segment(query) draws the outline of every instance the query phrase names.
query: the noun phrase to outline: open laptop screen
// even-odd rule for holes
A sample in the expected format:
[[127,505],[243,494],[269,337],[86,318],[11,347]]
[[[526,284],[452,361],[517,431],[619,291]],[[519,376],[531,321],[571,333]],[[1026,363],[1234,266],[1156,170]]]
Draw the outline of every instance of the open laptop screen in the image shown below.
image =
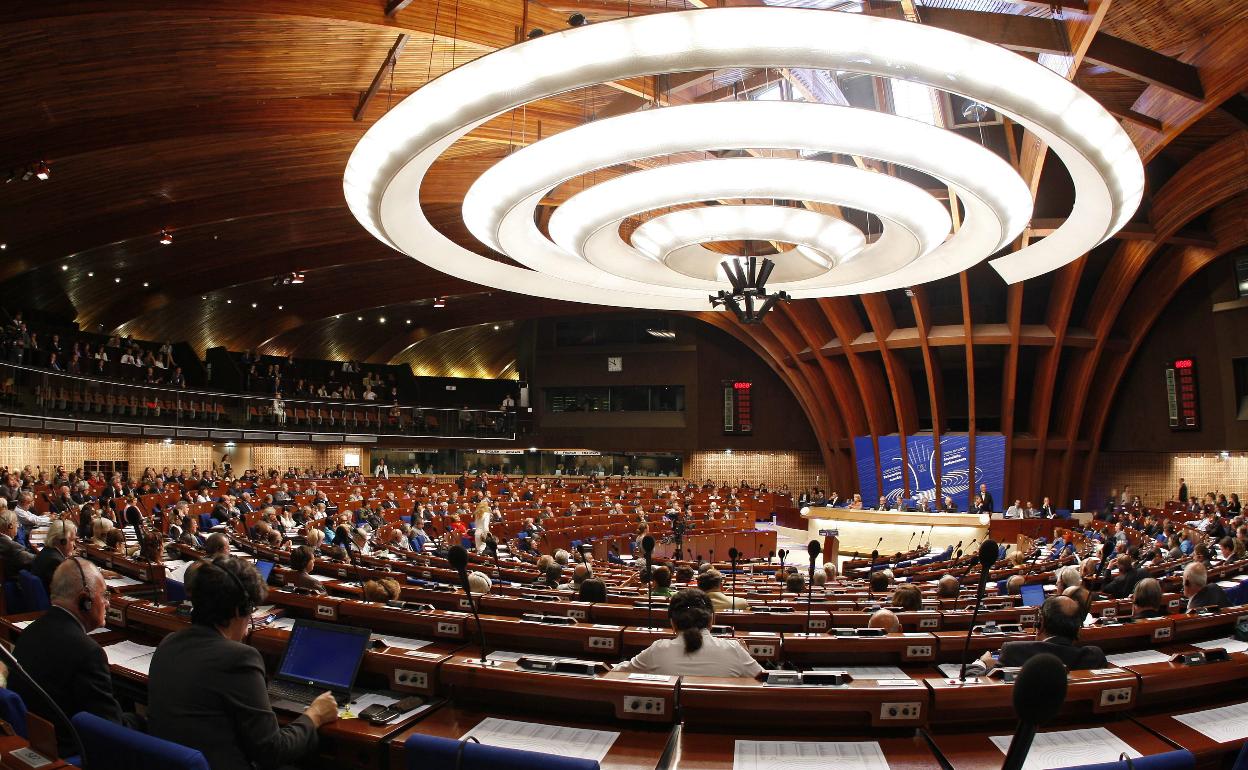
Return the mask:
[[255,561],[255,566],[263,582],[267,583],[275,565],[273,561],[259,559]]
[[281,678],[338,691],[350,690],[361,662],[370,641],[371,633],[369,629],[298,620],[295,624],[278,673]]
[[1021,596],[1023,605],[1031,607],[1036,607],[1042,605],[1045,599],[1045,593],[1043,584],[1036,583],[1023,585],[1021,589]]

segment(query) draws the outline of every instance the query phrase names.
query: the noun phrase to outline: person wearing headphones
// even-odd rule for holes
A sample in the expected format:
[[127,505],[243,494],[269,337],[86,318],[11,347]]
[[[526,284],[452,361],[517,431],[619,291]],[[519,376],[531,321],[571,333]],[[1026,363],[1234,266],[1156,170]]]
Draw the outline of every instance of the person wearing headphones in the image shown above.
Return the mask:
[[315,752],[318,743],[317,728],[337,719],[337,704],[329,691],[318,696],[299,717],[282,727],[269,702],[264,663],[259,651],[244,642],[254,609],[264,601],[266,589],[255,568],[249,563],[227,555],[201,564],[194,578],[191,627],[166,636],[154,653],[149,672],[149,733],[202,752],[213,770],[250,770],[255,765],[274,767],[296,763]]
[[31,573],[40,579],[49,595],[51,595],[51,583],[56,570],[75,550],[77,543],[76,537],[77,529],[75,524],[68,520],[56,519],[49,525],[44,546],[36,556],[30,567]]
[[[109,721],[137,729],[141,729],[141,720],[133,714],[125,714],[114,695],[108,662],[104,650],[87,634],[103,625],[109,602],[105,580],[96,566],[84,559],[68,557],[58,566],[52,576],[50,594],[51,608],[20,633],[12,654],[67,716],[86,711]],[[31,711],[53,722],[57,728],[58,750],[62,757],[78,754],[67,727],[57,722],[51,709],[20,674],[11,671],[9,687],[21,697]]]

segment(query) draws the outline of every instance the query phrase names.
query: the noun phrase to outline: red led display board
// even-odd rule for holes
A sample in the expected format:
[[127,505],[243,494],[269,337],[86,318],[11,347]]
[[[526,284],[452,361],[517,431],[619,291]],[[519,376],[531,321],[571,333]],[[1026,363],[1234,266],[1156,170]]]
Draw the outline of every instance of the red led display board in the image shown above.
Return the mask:
[[1200,430],[1198,390],[1194,360],[1190,358],[1180,358],[1168,363],[1166,370],[1166,383],[1168,403],[1168,412],[1170,428],[1175,431]]
[[722,381],[723,395],[724,433],[736,435],[752,434],[752,381],[726,380]]

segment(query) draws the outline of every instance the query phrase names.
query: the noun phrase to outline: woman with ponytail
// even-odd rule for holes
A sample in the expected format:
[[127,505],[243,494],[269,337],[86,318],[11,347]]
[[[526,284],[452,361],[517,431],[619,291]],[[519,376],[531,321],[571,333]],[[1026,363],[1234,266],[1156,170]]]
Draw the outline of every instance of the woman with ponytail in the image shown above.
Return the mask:
[[674,593],[669,604],[669,621],[677,636],[657,641],[632,659],[616,666],[615,670],[631,672],[677,676],[756,677],[762,675],[762,668],[735,639],[713,637],[709,631],[714,619],[714,609],[708,596],[698,588],[687,588]]

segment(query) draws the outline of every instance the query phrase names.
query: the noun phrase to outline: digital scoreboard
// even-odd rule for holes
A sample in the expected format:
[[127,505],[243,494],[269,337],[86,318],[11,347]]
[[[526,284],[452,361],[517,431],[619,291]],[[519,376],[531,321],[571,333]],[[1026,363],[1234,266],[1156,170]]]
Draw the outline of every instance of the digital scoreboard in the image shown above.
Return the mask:
[[1199,408],[1196,375],[1194,360],[1190,358],[1180,358],[1166,364],[1166,383],[1168,402],[1168,412],[1170,428],[1175,431],[1200,430]]
[[723,402],[724,434],[744,435],[752,433],[752,381],[723,380]]

